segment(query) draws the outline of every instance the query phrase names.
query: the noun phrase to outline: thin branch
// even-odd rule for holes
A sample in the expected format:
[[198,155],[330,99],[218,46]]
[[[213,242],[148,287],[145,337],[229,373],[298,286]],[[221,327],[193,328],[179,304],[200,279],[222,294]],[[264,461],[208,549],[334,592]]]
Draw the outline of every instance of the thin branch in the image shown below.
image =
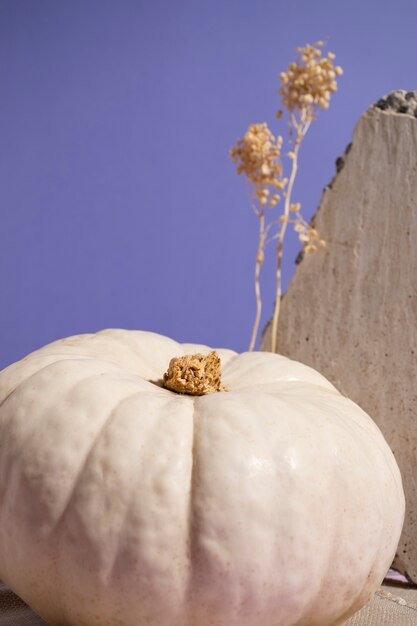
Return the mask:
[[282,266],[283,244],[289,221],[289,217],[291,204],[291,196],[297,171],[298,163],[298,156],[301,142],[309,128],[311,121],[304,108],[301,113],[301,118],[299,123],[297,123],[293,114],[291,114],[291,119],[297,133],[294,145],[292,159],[292,165],[290,177],[285,195],[284,214],[285,219],[282,223],[278,236],[276,271],[276,289],[274,310],[272,320],[271,351],[276,353],[277,343],[277,333],[279,316],[281,307],[282,289]]
[[262,309],[262,305],[260,285],[260,273],[264,258],[265,232],[265,216],[264,212],[261,208],[259,212],[259,236],[256,260],[255,269],[255,285],[256,307],[256,313],[249,346],[249,351],[253,351],[255,346],[258,333]]

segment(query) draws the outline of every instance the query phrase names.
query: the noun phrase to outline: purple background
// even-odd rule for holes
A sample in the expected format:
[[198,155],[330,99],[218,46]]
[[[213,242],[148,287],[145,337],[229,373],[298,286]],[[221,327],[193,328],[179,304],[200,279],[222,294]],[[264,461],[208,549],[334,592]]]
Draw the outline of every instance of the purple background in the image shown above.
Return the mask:
[[[0,0],[0,211],[1,223],[0,270],[0,368],[49,341],[67,335],[110,327],[149,329],[179,339],[246,350],[254,317],[253,270],[258,224],[249,207],[243,179],[237,177],[227,152],[250,123],[268,121],[275,132],[285,132],[284,122],[276,122],[278,75],[294,57],[294,47],[329,36],[329,47],[345,70],[329,112],[322,113],[305,140],[294,200],[301,200],[306,218],[313,214],[324,186],[333,176],[335,158],[343,152],[359,115],[383,94],[395,88],[416,89],[417,48],[416,43],[417,3],[411,2],[232,0],[148,0]],[[265,324],[273,305],[273,251],[271,247],[263,278]],[[298,242],[290,238],[286,252],[285,285],[293,272]]]

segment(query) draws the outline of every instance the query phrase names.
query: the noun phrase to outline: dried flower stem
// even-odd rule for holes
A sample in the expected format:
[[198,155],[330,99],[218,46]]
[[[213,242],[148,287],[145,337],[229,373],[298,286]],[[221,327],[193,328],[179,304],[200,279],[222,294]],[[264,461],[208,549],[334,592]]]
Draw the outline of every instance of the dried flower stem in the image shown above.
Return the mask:
[[267,232],[265,228],[265,215],[263,210],[257,211],[254,206],[254,210],[259,218],[259,236],[255,268],[255,285],[256,307],[256,314],[251,336],[249,348],[249,351],[253,351],[255,346],[256,340],[258,333],[262,310],[262,305],[260,285],[260,274],[264,259],[264,253],[265,241]]
[[276,287],[275,302],[272,323],[271,346],[271,351],[276,353],[277,345],[277,333],[282,294],[282,268],[283,246],[284,240],[289,222],[291,202],[291,196],[297,172],[298,164],[298,155],[302,140],[307,132],[313,118],[311,113],[306,109],[302,109],[299,123],[293,113],[291,116],[291,125],[296,129],[296,135],[295,144],[291,155],[292,165],[288,186],[285,195],[284,211],[283,212],[284,220],[282,220],[278,236],[276,268]]
[[[300,212],[300,204],[290,202],[298,167],[298,157],[301,143],[319,109],[326,110],[329,106],[331,96],[337,89],[336,78],[342,74],[342,68],[333,64],[335,56],[332,52],[324,56],[321,49],[324,44],[319,40],[314,46],[308,44],[302,48],[297,48],[298,60],[289,65],[288,69],[280,74],[281,86],[279,90],[283,107],[290,113],[290,130],[296,132],[292,150],[287,154],[292,161],[290,179],[284,178],[281,162],[281,151],[283,140],[281,136],[274,137],[266,123],[250,125],[243,138],[230,150],[230,156],[236,165],[238,174],[245,174],[246,180],[254,186],[252,207],[259,220],[259,235],[255,269],[255,281],[256,313],[249,346],[250,352],[254,349],[259,329],[262,307],[260,283],[260,274],[264,259],[264,247],[272,240],[277,239],[276,258],[276,295],[272,321],[271,351],[275,352],[277,348],[277,334],[282,294],[282,269],[283,245],[289,223],[293,226],[299,240],[303,245],[302,251],[309,254],[326,245],[314,227],[306,222]],[[273,209],[279,203],[282,193],[285,199],[283,212],[278,220],[271,221],[266,226],[266,209]],[[278,232],[267,241],[267,236],[271,226],[278,224]],[[278,111],[277,118],[281,117],[282,111]],[[290,213],[294,214],[294,219],[290,219]]]

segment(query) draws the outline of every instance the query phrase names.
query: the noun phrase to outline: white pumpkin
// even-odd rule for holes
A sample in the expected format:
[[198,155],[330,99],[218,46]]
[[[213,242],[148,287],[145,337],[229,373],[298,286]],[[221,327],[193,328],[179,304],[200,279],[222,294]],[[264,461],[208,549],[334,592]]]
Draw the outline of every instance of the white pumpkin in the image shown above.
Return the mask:
[[140,331],[107,330],[96,334],[71,337],[48,345],[0,372],[0,577],[52,626],[328,626],[342,623],[374,594],[394,556],[403,521],[404,499],[399,471],[390,449],[372,420],[313,369],[273,353],[238,353],[218,349],[223,364],[222,379],[229,391],[198,397],[177,394],[157,385],[173,356],[209,351],[208,347],[179,343],[159,335]]

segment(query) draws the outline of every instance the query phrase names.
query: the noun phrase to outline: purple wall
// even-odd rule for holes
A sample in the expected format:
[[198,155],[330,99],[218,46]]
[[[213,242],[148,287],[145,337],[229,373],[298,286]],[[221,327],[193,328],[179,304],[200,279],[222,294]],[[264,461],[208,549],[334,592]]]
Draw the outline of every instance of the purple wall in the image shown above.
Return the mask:
[[[246,350],[253,319],[253,263],[257,239],[257,223],[248,206],[243,181],[236,176],[227,152],[250,122],[268,121],[278,130],[272,116],[278,107],[278,74],[292,60],[294,47],[326,37],[345,71],[330,110],[319,117],[304,145],[297,188],[307,218],[315,211],[323,187],[334,174],[334,161],[350,140],[352,128],[362,112],[384,93],[396,88],[416,89],[417,62],[416,31],[417,5],[413,2],[365,2],[242,0],[148,0],[1,0],[0,5],[0,368],[47,342],[66,335],[112,327],[149,329],[179,339]],[[269,318],[273,302],[273,262],[271,256],[264,275],[264,322]],[[293,271],[297,245],[293,238],[287,248],[286,285]]]

